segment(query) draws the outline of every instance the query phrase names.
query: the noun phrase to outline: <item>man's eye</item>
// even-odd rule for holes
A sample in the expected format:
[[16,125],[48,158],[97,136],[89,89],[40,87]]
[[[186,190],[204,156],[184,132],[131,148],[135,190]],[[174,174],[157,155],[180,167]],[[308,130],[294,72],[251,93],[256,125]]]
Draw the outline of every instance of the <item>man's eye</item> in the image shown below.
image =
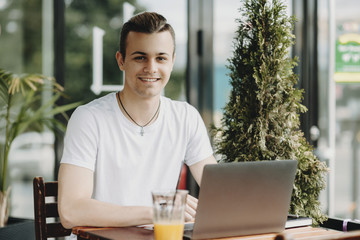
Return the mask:
[[162,57],[158,57],[158,61],[166,61],[167,59],[168,58]]
[[138,61],[142,61],[146,59],[145,58],[144,56],[138,56],[134,58],[134,59]]

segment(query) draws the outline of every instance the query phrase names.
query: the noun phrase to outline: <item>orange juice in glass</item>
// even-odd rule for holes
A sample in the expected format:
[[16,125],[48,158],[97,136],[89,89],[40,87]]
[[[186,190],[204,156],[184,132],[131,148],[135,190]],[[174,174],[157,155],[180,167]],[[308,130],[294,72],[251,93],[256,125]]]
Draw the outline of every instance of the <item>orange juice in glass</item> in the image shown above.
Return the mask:
[[184,224],[178,223],[155,223],[154,226],[154,235],[156,240],[182,240],[183,238]]
[[154,214],[153,218],[154,228],[154,232],[155,240],[182,240],[183,236],[184,226],[184,215],[186,204],[186,199],[188,192],[187,190],[179,190],[175,191],[155,191],[152,193],[153,199],[153,210]]

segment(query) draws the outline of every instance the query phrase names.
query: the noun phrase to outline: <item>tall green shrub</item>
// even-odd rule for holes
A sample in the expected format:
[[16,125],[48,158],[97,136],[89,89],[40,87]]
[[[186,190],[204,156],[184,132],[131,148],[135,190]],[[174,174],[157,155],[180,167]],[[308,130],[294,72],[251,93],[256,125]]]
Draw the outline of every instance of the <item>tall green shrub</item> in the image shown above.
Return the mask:
[[325,177],[327,170],[326,164],[319,161],[313,153],[313,149],[306,140],[303,133],[299,128],[300,124],[299,115],[308,109],[300,103],[303,97],[303,91],[295,88],[298,78],[293,69],[298,59],[290,57],[289,50],[294,43],[293,29],[295,18],[287,16],[285,4],[278,0],[245,0],[240,10],[241,16],[237,21],[239,25],[234,42],[233,56],[229,59],[230,81],[232,88],[229,100],[225,107],[221,126],[214,129],[216,151],[221,156],[223,162],[242,161],[276,160],[295,159],[299,162],[291,202],[290,213],[312,217],[315,223],[321,222],[326,219],[320,208],[320,203],[318,199],[321,190],[325,188]]

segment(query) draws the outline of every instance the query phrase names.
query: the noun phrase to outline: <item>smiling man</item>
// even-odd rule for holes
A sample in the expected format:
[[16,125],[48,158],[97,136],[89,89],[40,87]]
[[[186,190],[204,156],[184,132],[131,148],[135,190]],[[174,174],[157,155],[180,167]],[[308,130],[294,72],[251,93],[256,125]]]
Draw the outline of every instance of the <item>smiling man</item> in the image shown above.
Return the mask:
[[[145,12],[132,17],[123,27],[120,39],[120,48],[116,55],[118,66],[125,75],[125,83],[122,91],[109,94],[77,108],[69,121],[64,142],[64,150],[59,173],[59,210],[61,222],[66,229],[76,226],[129,226],[152,223],[152,204],[151,191],[158,189],[175,189],[183,162],[187,164],[199,186],[204,165],[216,163],[205,126],[198,111],[187,103],[172,100],[160,95],[169,80],[175,59],[175,33],[164,17],[156,13]],[[197,200],[189,195],[185,218],[192,221],[196,212]]]

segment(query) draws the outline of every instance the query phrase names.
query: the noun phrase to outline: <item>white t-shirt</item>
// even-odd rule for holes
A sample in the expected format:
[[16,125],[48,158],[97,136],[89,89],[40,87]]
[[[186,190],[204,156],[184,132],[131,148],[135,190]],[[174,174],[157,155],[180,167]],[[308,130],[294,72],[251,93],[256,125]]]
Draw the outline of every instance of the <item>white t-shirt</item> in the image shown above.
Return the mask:
[[161,103],[158,117],[154,123],[149,126],[144,127],[144,136],[139,135],[141,128],[126,118],[119,108],[115,93],[111,93],[85,105],[78,107],[70,117],[64,142],[64,150],[61,163],[71,164],[87,168],[94,171],[94,185],[93,198],[99,200],[126,206],[152,206],[151,191],[158,189],[175,189],[183,161],[190,166],[212,155],[213,153],[205,125],[198,111],[186,102],[173,101],[165,97],[161,97]]

